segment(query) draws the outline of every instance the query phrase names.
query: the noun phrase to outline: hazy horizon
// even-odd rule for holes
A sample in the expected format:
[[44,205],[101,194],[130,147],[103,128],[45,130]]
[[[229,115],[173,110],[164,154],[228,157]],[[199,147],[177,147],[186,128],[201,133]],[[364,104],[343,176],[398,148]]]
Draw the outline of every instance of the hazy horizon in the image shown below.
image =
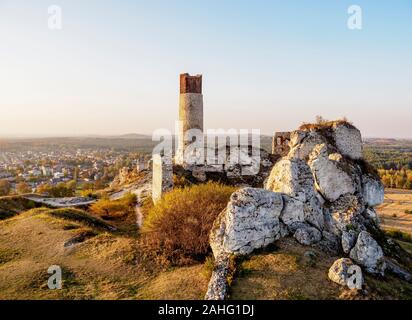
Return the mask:
[[[9,139],[17,139],[15,140],[24,139],[50,139],[57,138],[55,139],[66,138],[100,138],[104,139],[117,138],[130,135],[135,135],[144,136],[148,138],[153,137],[148,133],[146,134],[142,133],[126,133],[124,134],[113,135],[109,134],[91,134],[73,135],[67,134],[69,135],[44,135],[40,134],[32,135],[10,135],[8,136],[4,135],[0,135],[0,139],[6,140]],[[407,140],[412,140],[412,138],[406,137],[399,137],[367,136],[362,136],[363,139],[384,139]],[[261,133],[261,136],[272,137],[273,135],[269,133]]]
[[[270,135],[274,132],[295,130],[303,122],[313,122],[318,114],[330,120],[345,116],[361,130],[364,137],[412,139],[411,121],[412,115],[412,2],[405,0],[396,1],[314,1],[308,5],[296,0],[284,2],[234,0],[216,1],[148,1],[114,0],[100,1],[58,0],[54,1],[0,0],[0,108],[1,114],[0,137],[76,137],[98,135],[123,135],[132,132],[149,135],[156,129],[163,128],[173,131],[178,114],[179,73],[203,74],[205,128],[261,129],[262,134]],[[347,29],[348,7],[353,4],[360,5],[363,13],[363,30]],[[62,8],[62,30],[48,29],[48,7],[52,4]]]

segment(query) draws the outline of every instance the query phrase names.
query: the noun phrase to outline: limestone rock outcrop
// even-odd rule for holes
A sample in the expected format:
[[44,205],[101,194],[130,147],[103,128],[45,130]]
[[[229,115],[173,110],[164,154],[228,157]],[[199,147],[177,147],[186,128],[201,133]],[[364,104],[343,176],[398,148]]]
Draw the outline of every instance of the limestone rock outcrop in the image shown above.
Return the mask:
[[215,300],[217,301],[225,299],[228,293],[228,285],[227,281],[230,271],[230,254],[222,254],[216,258],[214,269],[211,276],[209,283],[208,289],[205,296],[205,300]]
[[359,234],[355,247],[351,250],[350,254],[350,258],[357,262],[362,266],[365,267],[368,272],[373,273],[377,273],[384,274],[386,266],[384,259],[383,250],[367,231],[364,231]]
[[272,191],[283,193],[302,202],[306,202],[313,194],[313,187],[314,183],[313,176],[307,164],[301,160],[295,160],[283,159],[276,163],[272,170],[272,171],[265,184],[265,188]]
[[283,196],[285,204],[282,212],[281,219],[286,225],[290,227],[291,231],[295,231],[297,224],[306,222],[315,226],[322,230],[324,222],[321,204],[314,186],[315,182],[309,166],[303,160],[295,159],[281,159],[274,167],[270,175],[265,183],[265,188],[272,191],[283,193]]
[[[367,231],[372,226],[379,228],[379,221],[374,207],[383,202],[384,188],[379,178],[362,159],[362,140],[360,131],[345,121],[337,121],[311,125],[304,125],[298,130],[291,133],[288,154],[275,163],[264,184],[266,190],[246,188],[234,193],[227,207],[220,215],[216,221],[210,236],[210,242],[215,258],[222,254],[249,255],[256,249],[262,248],[282,237],[291,235],[301,244],[309,246],[315,245],[332,254],[344,253],[367,272],[384,275],[385,263],[383,250]],[[345,272],[353,261],[345,259],[337,262],[331,269],[330,276],[333,281],[342,284],[347,276]]]
[[356,161],[362,158],[362,140],[359,130],[344,121],[339,121],[318,125],[309,125],[291,133],[290,152],[275,164],[265,182],[264,186],[268,191],[246,188],[234,194],[227,208],[219,217],[212,232],[211,239],[212,248],[221,248],[213,251],[247,255],[255,249],[263,247],[285,234],[293,234],[301,243],[314,244],[324,239],[329,242],[332,237],[338,237],[343,252],[349,253],[355,245],[357,234],[366,230],[364,221],[369,220],[379,223],[374,207],[383,201],[383,185],[378,178],[366,170],[366,166]]
[[375,209],[373,208],[368,207],[363,213],[363,215],[365,218],[370,220],[378,226],[380,225],[380,219]]
[[361,132],[356,128],[346,123],[341,123],[333,126],[333,136],[336,146],[342,155],[354,160],[362,159],[362,141]]
[[356,195],[352,194],[346,194],[338,199],[338,200],[330,204],[328,210],[328,214],[327,214],[329,223],[328,227],[331,232],[341,237],[342,232],[347,231],[349,227],[349,229],[358,229],[363,230],[362,218],[361,214],[364,209],[362,202]]
[[384,187],[382,183],[380,181],[368,174],[366,174],[362,176],[362,178],[363,198],[366,204],[370,207],[374,207],[379,205],[383,203],[384,199]]
[[344,253],[349,254],[352,248],[355,246],[357,239],[358,234],[353,230],[348,230],[350,231],[343,231],[342,234],[341,242]]
[[297,228],[303,224],[305,219],[304,212],[304,203],[301,201],[295,199],[285,195],[283,196],[284,202],[284,206],[282,210],[280,218],[282,222],[286,225],[291,232],[296,231]]
[[238,255],[246,255],[251,253],[256,249],[262,248],[272,243],[281,237],[281,224],[279,219],[283,206],[283,199],[281,194],[261,189],[246,188],[238,191],[233,194],[227,207],[220,215],[215,222],[210,238],[210,244],[214,254],[216,257],[224,253],[228,253]]
[[316,181],[316,184],[319,191],[327,200],[333,202],[343,195],[348,194],[353,194],[355,191],[355,182],[350,172],[346,166],[350,165],[343,162],[337,153],[332,154],[328,154],[327,146],[323,144],[315,147],[310,156],[309,164]]
[[294,235],[295,239],[300,243],[308,246],[314,244],[318,242],[322,239],[322,235],[321,233],[318,229],[311,227],[304,227],[297,229],[297,230]]
[[307,132],[298,130],[291,133],[291,142],[290,140],[291,149],[286,158],[292,159],[296,159],[307,160],[309,156],[312,152],[315,147],[319,145],[326,144],[327,142],[326,138],[319,133],[315,131],[311,131]]

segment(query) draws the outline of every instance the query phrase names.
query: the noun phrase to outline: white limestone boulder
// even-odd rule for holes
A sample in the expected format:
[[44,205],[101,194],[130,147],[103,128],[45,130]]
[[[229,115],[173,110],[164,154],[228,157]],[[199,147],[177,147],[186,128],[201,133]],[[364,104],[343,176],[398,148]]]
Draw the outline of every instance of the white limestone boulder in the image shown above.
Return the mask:
[[[343,258],[335,261],[329,270],[328,275],[329,279],[334,282],[342,286],[347,286],[351,289],[361,289],[364,283],[362,272],[360,268],[354,264],[352,260],[347,258]],[[356,272],[355,278],[353,273],[349,272],[353,270]],[[351,281],[353,277],[357,281]]]
[[362,181],[363,197],[366,204],[370,207],[374,207],[379,205],[383,203],[384,201],[384,187],[381,181],[376,178],[374,178],[370,175],[366,174],[362,176]]
[[305,132],[307,131],[296,131],[291,134],[291,149],[287,157],[287,158],[291,159],[295,159],[307,160],[309,156],[317,145],[326,144],[327,142],[326,138],[319,133],[315,131]]
[[318,230],[317,229],[312,227],[307,226],[297,229],[294,235],[294,237],[300,244],[309,246],[310,245],[317,243],[322,239],[322,233]]
[[323,230],[325,223],[324,216],[324,212],[322,206],[322,204],[316,196],[313,196],[305,203],[303,208],[304,212],[304,216],[305,222],[306,222],[320,230]]
[[350,231],[343,231],[342,234],[341,242],[344,253],[349,254],[351,250],[355,245],[357,240],[358,233],[357,232],[353,230],[348,230]]
[[251,253],[256,249],[265,247],[281,237],[281,226],[279,218],[283,207],[283,200],[280,194],[261,189],[246,188],[238,191],[233,194],[227,207],[220,215],[213,226],[210,237],[210,244],[215,257],[219,256],[224,253],[229,253],[237,255],[246,255]]
[[296,160],[282,159],[275,164],[265,184],[265,189],[275,192],[277,192],[285,194],[300,201],[305,202],[314,196],[314,181],[312,173],[308,165],[303,160]]
[[371,220],[372,221],[378,226],[380,225],[380,219],[375,209],[371,208],[366,208],[364,212],[363,211],[363,216],[367,219]]
[[361,218],[361,214],[364,209],[364,207],[360,199],[356,196],[352,194],[346,194],[331,204],[328,210],[326,215],[324,215],[328,217],[328,227],[331,232],[339,236],[341,236],[343,232],[349,229],[354,229],[359,230],[363,229]]
[[372,237],[368,232],[362,231],[359,235],[355,246],[350,253],[350,258],[362,266],[366,268],[367,271],[371,273],[378,273],[383,275],[386,267],[383,251],[379,245]]
[[207,291],[205,295],[205,300],[216,301],[222,301],[227,297],[229,288],[227,279],[231,271],[230,268],[230,262],[231,256],[228,254],[222,254],[216,258],[213,272],[209,281],[208,287]]
[[283,223],[288,226],[290,230],[293,230],[295,225],[299,225],[305,222],[304,204],[303,202],[283,194],[284,206],[280,218]]
[[294,130],[296,131],[292,131],[290,135],[290,140],[289,145],[292,149],[293,148],[301,144],[304,138],[305,138],[308,136],[308,132],[307,131],[299,130]]
[[310,157],[309,164],[315,179],[318,190],[322,195],[325,198],[331,202],[335,201],[344,194],[353,194],[356,190],[356,186],[354,178],[352,176],[353,172],[351,172],[346,163],[341,165],[340,161],[336,161],[336,157],[333,155],[329,157],[326,145],[320,145],[315,148]]
[[337,124],[333,129],[333,137],[335,141],[336,146],[341,154],[351,159],[356,160],[361,159],[362,157],[363,148],[361,132],[353,126],[345,123]]
[[266,189],[284,194],[284,200],[285,204],[282,213],[282,221],[289,227],[298,223],[307,222],[321,230],[324,224],[323,217],[322,205],[318,198],[318,195],[315,189],[313,176],[308,165],[302,160],[297,159],[293,160],[289,159],[281,159],[274,167],[266,182]]

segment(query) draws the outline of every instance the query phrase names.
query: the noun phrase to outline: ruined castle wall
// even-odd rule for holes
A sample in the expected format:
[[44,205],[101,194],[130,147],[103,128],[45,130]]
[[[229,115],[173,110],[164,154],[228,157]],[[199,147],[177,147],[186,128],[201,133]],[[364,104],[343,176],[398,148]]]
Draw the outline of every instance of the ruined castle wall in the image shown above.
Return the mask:
[[277,155],[282,157],[287,155],[289,153],[290,149],[289,144],[291,137],[291,133],[289,132],[276,132],[273,138],[272,145],[272,154]]
[[164,192],[170,191],[173,187],[173,167],[171,159],[165,158],[158,154],[153,155],[152,164],[153,168],[152,169],[153,178],[152,176],[152,198],[154,203],[157,203],[161,198]]

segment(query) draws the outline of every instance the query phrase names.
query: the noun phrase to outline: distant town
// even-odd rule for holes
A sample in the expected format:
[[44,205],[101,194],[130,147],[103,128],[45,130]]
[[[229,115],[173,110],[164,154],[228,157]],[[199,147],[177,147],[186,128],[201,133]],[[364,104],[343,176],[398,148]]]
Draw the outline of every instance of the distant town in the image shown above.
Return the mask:
[[141,152],[133,152],[128,148],[114,148],[94,146],[89,147],[72,145],[38,144],[30,141],[30,146],[21,147],[23,143],[16,143],[0,149],[0,196],[15,194],[38,193],[48,194],[52,196],[72,196],[89,191],[98,190],[106,188],[123,167],[132,168],[147,160]]

